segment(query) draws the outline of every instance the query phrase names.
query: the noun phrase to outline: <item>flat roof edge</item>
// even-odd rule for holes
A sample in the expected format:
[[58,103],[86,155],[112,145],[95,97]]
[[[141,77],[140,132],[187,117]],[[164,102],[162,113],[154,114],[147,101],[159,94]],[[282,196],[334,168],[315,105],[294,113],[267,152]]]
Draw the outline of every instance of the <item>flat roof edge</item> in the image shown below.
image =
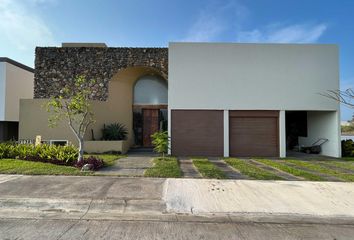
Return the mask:
[[209,45],[207,44],[213,45],[211,44],[220,45],[270,45],[289,46],[338,46],[338,44],[334,43],[270,43],[265,43],[267,42],[262,43],[242,42],[177,42],[173,41],[168,43],[170,44],[168,45],[175,44],[192,44]]
[[6,62],[13,65],[18,67],[24,70],[34,73],[34,69],[28,66],[16,61],[6,57],[0,57],[0,62]]

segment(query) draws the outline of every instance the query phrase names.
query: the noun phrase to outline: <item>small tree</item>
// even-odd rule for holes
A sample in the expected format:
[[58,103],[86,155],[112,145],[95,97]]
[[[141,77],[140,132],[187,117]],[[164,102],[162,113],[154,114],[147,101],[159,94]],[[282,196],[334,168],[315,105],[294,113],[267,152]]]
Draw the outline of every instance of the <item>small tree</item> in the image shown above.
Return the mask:
[[[322,95],[329,98],[341,103],[346,106],[350,108],[354,109],[354,90],[349,88],[350,89],[344,90],[346,91],[338,90],[330,90],[323,94],[320,95]],[[342,126],[341,128],[342,132],[352,132],[354,128],[354,113],[352,118],[353,119],[349,121],[351,125],[349,126]]]
[[60,90],[60,95],[52,98],[47,104],[47,111],[51,114],[48,119],[50,127],[55,127],[60,120],[67,120],[70,128],[74,134],[78,141],[79,145],[79,153],[77,161],[78,163],[83,160],[84,144],[84,136],[89,125],[94,123],[94,115],[89,101],[91,93],[91,86],[96,82],[93,80],[89,81],[83,76],[79,76],[75,78],[74,87],[67,86]]
[[169,141],[168,132],[166,131],[158,131],[151,135],[152,141],[153,146],[154,144],[154,151],[155,151],[161,154],[163,159],[165,158],[165,152],[166,154],[169,148]]
[[[350,108],[354,109],[354,90],[350,88],[344,91],[340,90],[330,90],[323,94],[320,95],[322,95],[339,102]],[[353,118],[354,120],[354,116],[353,114]]]

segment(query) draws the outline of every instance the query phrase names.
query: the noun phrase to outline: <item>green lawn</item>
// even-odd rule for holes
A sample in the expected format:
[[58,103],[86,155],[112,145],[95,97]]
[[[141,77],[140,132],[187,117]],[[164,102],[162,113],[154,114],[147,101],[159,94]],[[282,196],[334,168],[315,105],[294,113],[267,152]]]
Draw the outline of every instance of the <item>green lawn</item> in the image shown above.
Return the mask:
[[209,178],[226,179],[227,177],[223,171],[222,171],[218,168],[212,163],[206,159],[192,159],[192,161],[195,166],[201,174],[204,177]]
[[[0,159],[0,174],[15,174],[38,175],[90,175],[94,172],[81,172],[80,169],[74,167],[57,165],[49,163],[36,162],[24,160],[10,159]],[[91,155],[89,154],[84,157],[92,156],[96,156],[104,160],[104,166],[109,166],[113,165],[116,160],[120,158],[125,157],[124,155],[102,154],[103,155],[97,154],[93,154]]]
[[343,157],[342,159],[346,161],[354,161],[354,157]]
[[259,168],[252,164],[247,162],[247,160],[243,160],[235,158],[225,158],[224,161],[234,168],[241,172],[241,173],[250,177],[254,179],[261,180],[283,180],[283,178],[272,173]]
[[331,167],[326,167],[318,164],[306,161],[294,160],[285,160],[297,166],[304,167],[310,170],[325,174],[340,178],[346,181],[354,181],[354,174],[350,174],[344,173],[334,169],[329,168]]
[[15,174],[38,175],[89,175],[93,172],[82,172],[78,169],[74,167],[66,166],[62,166],[49,163],[35,162],[23,160],[9,159],[0,159],[0,174]]
[[177,160],[175,157],[165,157],[165,160],[160,157],[153,159],[154,164],[153,166],[145,171],[144,176],[149,177],[160,177],[165,178],[163,177],[170,178],[178,178],[182,176],[182,173]]
[[258,159],[255,161],[258,161],[262,163],[280,170],[286,172],[295,176],[301,177],[307,180],[316,181],[322,181],[325,180],[321,177],[317,175],[304,171],[303,170],[288,166],[285,164],[278,161],[265,159]]

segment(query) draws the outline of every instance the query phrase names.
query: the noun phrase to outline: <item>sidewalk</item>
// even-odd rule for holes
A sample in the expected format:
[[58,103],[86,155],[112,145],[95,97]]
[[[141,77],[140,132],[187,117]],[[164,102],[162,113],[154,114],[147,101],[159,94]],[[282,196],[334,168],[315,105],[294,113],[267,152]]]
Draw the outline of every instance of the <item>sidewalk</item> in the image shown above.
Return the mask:
[[72,219],[143,220],[168,221],[175,222],[179,221],[220,222],[246,222],[303,223],[354,224],[354,183],[266,181],[238,180],[175,179],[131,178],[107,177],[41,176],[0,175],[0,218]]
[[144,174],[144,171],[149,168],[153,165],[152,159],[156,156],[156,154],[150,153],[130,153],[127,157],[119,159],[114,165],[109,167],[103,168],[96,172],[97,175],[123,176],[126,177],[136,177],[140,176],[141,178]]

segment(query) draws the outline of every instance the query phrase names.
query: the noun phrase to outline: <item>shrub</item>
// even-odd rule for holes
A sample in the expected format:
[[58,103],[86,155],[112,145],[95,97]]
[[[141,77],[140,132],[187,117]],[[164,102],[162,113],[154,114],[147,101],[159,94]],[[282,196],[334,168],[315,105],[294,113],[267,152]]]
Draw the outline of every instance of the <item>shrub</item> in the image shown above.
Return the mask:
[[342,156],[345,157],[354,157],[354,142],[351,140],[342,140],[341,144],[342,150]]
[[103,164],[103,160],[94,156],[89,156],[89,157],[84,159],[84,160],[79,162],[75,165],[76,167],[81,168],[86,164],[92,164],[93,168],[89,170],[97,170],[102,167],[104,163]]
[[103,135],[102,139],[105,140],[111,140],[109,141],[116,140],[126,140],[128,132],[126,128],[123,124],[118,123],[114,123],[107,126],[104,126],[103,130],[102,128],[102,135]]
[[44,144],[36,146],[31,144],[2,143],[0,143],[0,159],[6,159],[4,158],[12,159],[29,160],[27,161],[44,162],[59,165],[74,166],[80,168],[86,164],[92,164],[93,166],[92,170],[96,170],[102,167],[104,163],[102,159],[92,156],[86,158],[78,164],[77,162],[78,154],[78,150],[75,146],[71,145],[64,146],[54,145],[50,145]]
[[0,143],[0,159],[7,158],[36,161],[48,162],[60,165],[68,165],[73,166],[77,159],[78,155],[78,149],[72,145],[64,146],[50,145],[44,144],[36,146],[31,144]]
[[153,146],[154,144],[154,151],[158,152],[158,153],[162,154],[162,158],[164,158],[164,154],[167,153],[169,145],[169,141],[168,132],[166,131],[158,131],[151,135],[152,141]]

